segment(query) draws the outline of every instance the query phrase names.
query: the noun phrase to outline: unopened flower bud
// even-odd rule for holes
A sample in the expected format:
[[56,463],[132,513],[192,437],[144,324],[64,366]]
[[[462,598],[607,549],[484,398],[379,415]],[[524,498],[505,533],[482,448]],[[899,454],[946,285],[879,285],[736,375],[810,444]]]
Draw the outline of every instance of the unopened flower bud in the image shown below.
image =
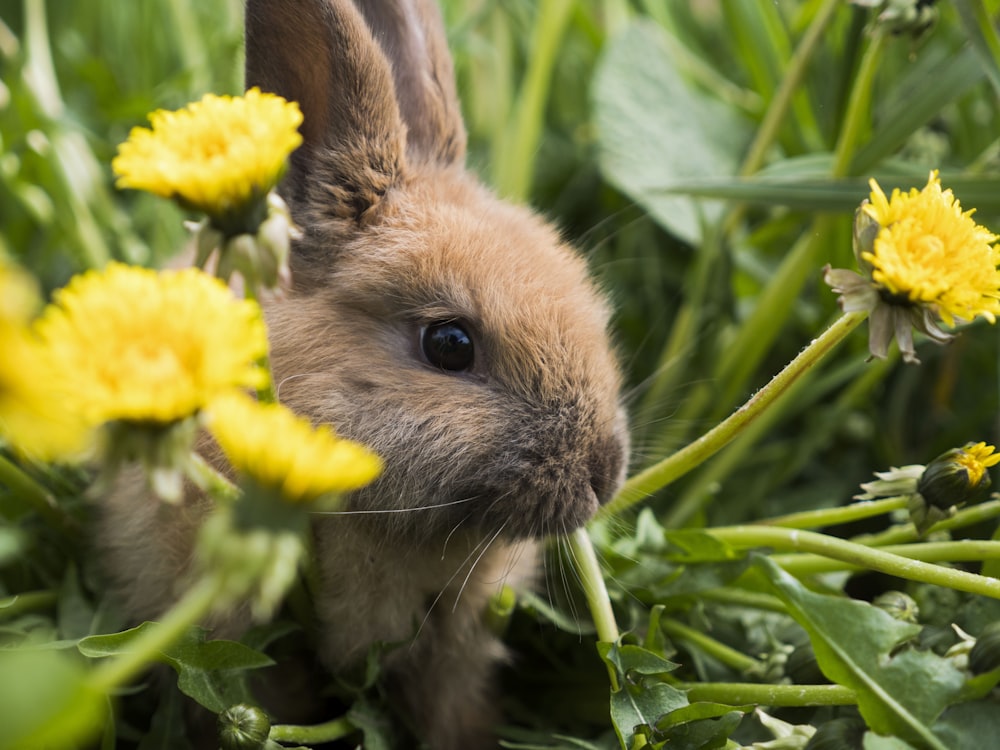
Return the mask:
[[895,619],[905,622],[916,624],[919,612],[918,606],[915,600],[906,593],[894,590],[889,590],[876,597],[872,602],[874,606],[888,613]]
[[1000,461],[1000,454],[993,455],[994,447],[982,443],[974,444],[970,443],[962,448],[949,450],[929,463],[918,481],[917,490],[927,503],[942,510],[956,508],[963,505],[977,503],[986,498],[991,482],[990,477],[986,469]]
[[861,750],[867,727],[862,719],[851,717],[841,717],[824,723],[820,726],[803,748],[803,750]]
[[993,622],[985,628],[976,640],[968,655],[968,668],[974,674],[981,674],[991,671],[1000,667],[1000,622]]
[[263,750],[266,745],[272,724],[264,711],[258,707],[245,704],[237,704],[223,711],[218,718],[219,739],[222,750]]

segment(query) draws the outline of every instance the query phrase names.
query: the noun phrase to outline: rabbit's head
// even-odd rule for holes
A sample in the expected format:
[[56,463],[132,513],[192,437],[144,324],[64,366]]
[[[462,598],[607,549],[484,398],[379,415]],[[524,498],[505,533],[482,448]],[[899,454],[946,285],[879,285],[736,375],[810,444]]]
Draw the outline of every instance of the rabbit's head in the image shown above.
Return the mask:
[[567,531],[584,523],[621,483],[628,444],[617,363],[608,336],[608,306],[589,278],[585,262],[531,211],[500,201],[464,170],[465,137],[441,20],[430,0],[352,3],[348,0],[249,0],[247,7],[247,83],[298,102],[303,110],[303,144],[293,156],[282,190],[303,235],[293,249],[291,290],[268,306],[273,365],[280,399],[296,410],[374,448],[386,462],[380,480],[351,499],[350,510],[367,511],[390,531],[421,538],[446,534],[458,527],[515,538]]

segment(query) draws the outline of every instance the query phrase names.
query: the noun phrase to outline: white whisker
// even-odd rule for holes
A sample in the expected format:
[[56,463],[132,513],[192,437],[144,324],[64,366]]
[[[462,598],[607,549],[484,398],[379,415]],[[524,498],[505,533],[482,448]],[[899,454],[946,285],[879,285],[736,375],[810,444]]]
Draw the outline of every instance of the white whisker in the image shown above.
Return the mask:
[[405,508],[385,509],[348,510],[344,511],[310,511],[314,514],[325,515],[355,515],[378,514],[387,514],[417,512],[458,505],[476,500],[476,496],[437,504],[422,506]]
[[490,538],[476,559],[470,567],[468,572],[460,587],[452,609],[453,614],[457,609],[461,596],[470,579],[472,574],[476,567],[495,540],[498,538],[507,525],[507,521],[505,521]]

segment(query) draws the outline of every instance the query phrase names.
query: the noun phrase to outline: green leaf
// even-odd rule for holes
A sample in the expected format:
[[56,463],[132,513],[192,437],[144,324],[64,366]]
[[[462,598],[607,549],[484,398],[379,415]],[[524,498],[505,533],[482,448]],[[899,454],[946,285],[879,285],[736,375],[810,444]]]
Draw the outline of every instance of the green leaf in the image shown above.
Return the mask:
[[383,709],[371,703],[368,699],[362,698],[354,703],[347,714],[347,718],[364,733],[364,741],[360,746],[368,750],[391,750],[398,746],[392,721]]
[[[224,640],[204,641],[205,631],[194,629],[160,654],[160,660],[174,668],[178,675],[178,689],[216,714],[237,703],[254,702],[246,682],[245,670],[269,666],[274,663],[271,658],[239,642]],[[82,639],[77,646],[80,652],[89,657],[102,657],[111,656],[128,651],[133,641],[149,628],[157,627],[156,623],[147,622],[137,627],[117,634],[93,636]]]
[[84,746],[100,732],[107,710],[107,697],[90,687],[82,664],[69,653],[47,649],[0,651],[0,747],[30,750],[35,748]]
[[920,630],[919,626],[896,620],[883,611],[864,602],[810,592],[767,557],[760,556],[753,563],[767,577],[795,620],[808,632],[820,668],[826,677],[857,692],[860,712],[870,728],[879,734],[895,736],[937,750],[947,750],[929,729],[934,721],[949,704],[958,698],[963,684],[963,674],[948,661],[930,652],[910,648],[894,653],[897,646],[914,637]]
[[672,671],[677,665],[646,649],[632,644],[623,644],[620,639],[617,643],[601,642],[597,644],[599,654],[608,666],[616,673],[619,689],[612,690],[610,706],[612,722],[623,747],[630,747],[634,736],[641,728],[647,733],[654,731],[656,724],[662,716],[688,704],[686,693],[672,686],[647,677]]
[[695,245],[702,237],[702,225],[714,223],[721,215],[722,205],[699,205],[687,197],[664,194],[656,189],[682,179],[733,175],[750,132],[746,122],[725,106],[694,87],[679,74],[663,29],[650,22],[635,22],[608,44],[595,73],[593,94],[601,170],[607,179],[648,211],[666,230]]
[[984,738],[1000,738],[1000,714],[997,710],[996,700],[980,700],[960,704],[950,707],[933,727],[935,735],[939,737],[950,750],[981,750],[985,747]]
[[162,690],[160,703],[152,717],[149,729],[141,738],[137,750],[190,750],[191,746],[185,734],[185,719],[183,707],[183,699],[179,691],[173,690]]

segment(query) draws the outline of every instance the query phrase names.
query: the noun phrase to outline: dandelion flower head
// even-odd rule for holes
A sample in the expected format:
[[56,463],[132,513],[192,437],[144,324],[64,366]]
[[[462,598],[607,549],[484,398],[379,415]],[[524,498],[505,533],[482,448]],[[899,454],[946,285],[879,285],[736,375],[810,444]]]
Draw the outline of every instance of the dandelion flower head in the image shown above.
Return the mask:
[[220,392],[237,387],[262,387],[268,374],[258,363],[267,353],[266,329],[260,309],[255,302],[235,298],[222,282],[196,269],[161,272],[114,263],[102,270],[84,272],[55,294],[54,302],[43,312],[35,327],[52,363],[72,384],[67,403],[94,425],[120,420],[144,423],[167,424],[195,414]]
[[210,94],[178,111],[157,110],[149,115],[151,128],[134,127],[111,164],[119,187],[140,189],[177,200],[182,206],[207,213],[219,229],[233,234],[256,230],[256,225],[247,226],[248,214],[263,213],[265,196],[280,181],[288,155],[302,142],[298,129],[303,117],[297,104],[253,87],[242,96],[218,96]]
[[993,323],[1000,310],[1000,248],[993,244],[998,238],[973,220],[971,210],[964,212],[950,190],[942,190],[938,175],[934,170],[923,189],[903,193],[896,188],[888,199],[875,180],[871,180],[870,202],[861,209],[880,226],[872,249],[861,254],[862,260],[872,265],[871,278],[892,300],[929,308],[948,325],[954,326],[956,319],[970,321],[979,315]]
[[309,421],[296,415],[281,404],[262,404],[241,393],[234,392],[218,397],[209,408],[208,427],[237,472],[259,486],[279,492],[286,501],[294,503],[309,503],[326,494],[355,490],[371,482],[381,470],[381,459],[359,444],[339,437],[327,426],[313,428]]
[[40,344],[30,329],[32,315],[42,305],[34,279],[24,271],[0,260],[0,353],[0,434],[17,452],[42,460],[67,460],[81,457],[88,446],[90,434],[84,423],[64,408],[61,393],[59,372],[51,367]]
[[957,451],[953,461],[967,471],[969,484],[975,486],[981,482],[988,468],[1000,463],[1000,454],[995,453],[995,447],[984,442],[970,444]]

